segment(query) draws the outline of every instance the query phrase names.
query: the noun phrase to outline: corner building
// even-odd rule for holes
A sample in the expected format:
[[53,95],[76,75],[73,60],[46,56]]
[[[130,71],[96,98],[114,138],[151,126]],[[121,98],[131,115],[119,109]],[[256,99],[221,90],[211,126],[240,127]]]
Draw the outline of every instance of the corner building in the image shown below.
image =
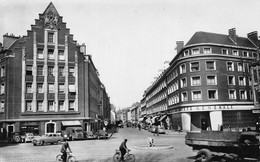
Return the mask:
[[187,43],[186,45],[181,41],[177,41],[177,54],[170,63],[170,65],[150,87],[145,91],[146,101],[146,109],[148,115],[166,114],[169,119],[170,128],[177,129],[178,125],[185,131],[190,131],[205,130],[209,128],[212,130],[218,130],[219,125],[223,125],[226,129],[229,125],[234,129],[237,125],[240,129],[249,126],[253,127],[257,116],[252,112],[255,110],[254,99],[255,93],[252,88],[251,64],[254,60],[259,59],[258,53],[259,43],[257,32],[252,32],[248,34],[247,38],[237,36],[235,27],[229,30],[228,35],[204,32],[196,32]]
[[[104,86],[99,79],[99,75],[90,55],[86,55],[86,47],[84,44],[80,45],[74,40],[72,35],[56,9],[52,3],[50,3],[43,14],[39,14],[39,19],[35,19],[35,24],[31,26],[31,30],[27,31],[27,36],[19,37],[7,34],[3,36],[3,46],[0,51],[0,65],[1,77],[0,81],[1,87],[0,101],[1,105],[0,118],[1,136],[4,137],[9,132],[13,132],[18,131],[23,132],[32,132],[36,134],[43,134],[63,130],[67,127],[80,126],[85,130],[101,129],[102,124],[102,107],[110,110],[108,97],[106,92],[102,93],[105,96],[101,97],[101,90],[105,90]],[[110,118],[106,114],[103,118]],[[106,99],[104,102],[102,98]]]

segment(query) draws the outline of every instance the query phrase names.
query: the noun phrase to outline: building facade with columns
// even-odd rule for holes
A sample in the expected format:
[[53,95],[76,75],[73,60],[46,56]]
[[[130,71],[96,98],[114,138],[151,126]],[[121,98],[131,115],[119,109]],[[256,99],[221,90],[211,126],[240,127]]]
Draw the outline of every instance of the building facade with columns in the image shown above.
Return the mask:
[[[86,47],[84,44],[80,45],[74,40],[72,35],[56,9],[51,2],[43,13],[39,15],[39,19],[35,19],[35,24],[31,26],[31,30],[27,30],[27,35],[22,37],[7,34],[3,36],[3,45],[0,50],[0,66],[1,80],[0,78],[1,90],[0,101],[1,105],[0,118],[1,136],[3,137],[8,132],[32,132],[36,134],[43,134],[63,130],[71,126],[79,126],[86,130],[101,129],[102,120],[99,116],[103,116],[104,108],[110,109],[108,97],[103,84],[101,83],[97,69],[95,67],[91,56],[86,54]],[[110,114],[106,114],[105,118],[110,118]]]
[[238,127],[240,128],[249,126],[254,127],[254,125],[257,115],[253,113],[256,108],[254,104],[255,92],[252,85],[254,81],[251,72],[251,65],[253,61],[259,58],[258,54],[259,44],[257,32],[248,33],[247,37],[243,37],[237,36],[235,27],[229,30],[227,35],[205,32],[196,32],[185,45],[183,41],[177,41],[177,53],[170,63],[170,66],[164,70],[154,83],[145,91],[146,105],[146,110],[148,115],[166,114],[169,118],[168,122],[171,128],[176,129],[180,126],[184,131],[194,131],[210,129],[216,131],[221,124],[226,128],[230,125],[232,127]]

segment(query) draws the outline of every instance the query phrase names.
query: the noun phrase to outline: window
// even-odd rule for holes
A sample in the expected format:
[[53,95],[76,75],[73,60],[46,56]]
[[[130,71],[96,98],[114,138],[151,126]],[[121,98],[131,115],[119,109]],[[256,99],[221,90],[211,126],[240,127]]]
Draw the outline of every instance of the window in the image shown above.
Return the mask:
[[65,89],[64,84],[59,84],[59,93],[64,93],[65,91]]
[[229,90],[229,99],[236,99],[236,91],[234,90]]
[[28,111],[32,111],[32,101],[26,101],[26,110]]
[[252,90],[249,91],[250,99],[251,100],[253,100],[253,94]]
[[192,55],[195,55],[200,53],[199,50],[200,49],[192,49]]
[[0,112],[4,112],[5,110],[5,101],[1,101],[0,106]]
[[222,49],[222,54],[227,55],[228,55],[228,50],[226,49]]
[[234,63],[232,62],[227,62],[227,71],[234,71]]
[[245,72],[245,65],[244,67],[243,63],[237,63],[237,65],[238,71],[243,72],[241,71]]
[[211,48],[204,48],[203,51],[204,54],[210,54],[211,52]]
[[248,57],[249,56],[249,52],[247,51],[243,51],[243,55],[244,57]]
[[50,32],[48,34],[48,43],[54,43],[54,33]]
[[186,87],[187,87],[187,82],[186,78],[182,78],[181,81],[181,88]]
[[32,75],[32,65],[26,65],[26,75]]
[[38,48],[37,51],[37,58],[39,59],[43,59],[44,58],[43,49],[42,48]]
[[1,69],[1,77],[4,77],[5,75],[5,66],[2,66]]
[[184,52],[184,56],[188,56],[189,55],[189,51],[187,50],[185,51]]
[[248,76],[249,86],[252,86],[252,79],[253,78],[249,77]]
[[50,93],[54,93],[54,84],[48,84],[48,92]]
[[253,58],[257,58],[257,54],[255,52],[251,53],[253,54]]
[[188,96],[187,92],[182,92],[181,95],[182,103],[184,101],[188,101]]
[[74,67],[69,67],[69,76],[71,77],[75,77]]
[[201,91],[192,91],[192,100],[201,100],[202,99],[202,95]]
[[69,101],[69,110],[71,111],[75,110],[75,102],[73,101]]
[[39,93],[43,93],[43,83],[38,83],[37,86],[37,92]]
[[54,49],[48,49],[48,59],[54,59]]
[[48,101],[48,110],[50,111],[54,111],[54,101]]
[[200,76],[194,76],[196,77],[191,77],[191,85],[193,86],[197,86],[201,85],[201,80]]
[[37,110],[39,111],[43,111],[43,101],[37,101]]
[[215,61],[206,61],[206,70],[216,70],[216,68]]
[[64,67],[59,67],[59,74],[58,75],[62,77],[64,76]]
[[207,85],[217,85],[217,81],[216,76],[207,76]]
[[32,83],[26,83],[26,93],[32,93]]
[[186,73],[186,64],[182,64],[181,66],[180,64],[180,74]]
[[235,77],[233,76],[228,76],[228,85],[235,85]]
[[239,76],[241,77],[238,77],[239,85],[242,86],[246,86],[246,82],[245,77],[242,76],[243,77]]
[[49,66],[48,69],[48,76],[53,76],[53,71],[54,67],[53,66]]
[[37,66],[37,75],[39,76],[43,76],[43,66]]
[[64,111],[65,110],[64,101],[59,101],[59,110]]
[[253,57],[252,53],[250,51],[249,56],[249,57]]
[[247,99],[247,94],[245,90],[240,90],[240,99]]
[[59,50],[58,53],[59,60],[65,60],[64,51],[65,50]]
[[5,94],[5,84],[3,82],[1,85],[1,95],[4,94]]
[[190,64],[190,71],[192,72],[199,71],[199,65],[200,67],[199,62],[193,62],[191,63]]
[[208,98],[209,100],[218,99],[218,97],[217,90],[208,90]]
[[239,55],[239,52],[237,50],[233,50],[232,53],[232,55],[237,56]]

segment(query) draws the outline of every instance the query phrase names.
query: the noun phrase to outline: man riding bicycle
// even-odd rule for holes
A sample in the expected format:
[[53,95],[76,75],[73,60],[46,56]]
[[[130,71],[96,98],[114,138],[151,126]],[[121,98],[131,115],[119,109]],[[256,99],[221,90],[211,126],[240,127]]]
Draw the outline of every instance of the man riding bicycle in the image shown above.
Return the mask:
[[121,144],[119,148],[119,149],[121,152],[121,160],[123,161],[124,160],[124,156],[128,150],[127,145],[126,147],[127,139],[125,139]]
[[66,162],[67,156],[67,150],[68,148],[71,153],[73,152],[71,150],[68,142],[67,139],[64,139],[65,143],[62,144],[61,150],[63,162]]

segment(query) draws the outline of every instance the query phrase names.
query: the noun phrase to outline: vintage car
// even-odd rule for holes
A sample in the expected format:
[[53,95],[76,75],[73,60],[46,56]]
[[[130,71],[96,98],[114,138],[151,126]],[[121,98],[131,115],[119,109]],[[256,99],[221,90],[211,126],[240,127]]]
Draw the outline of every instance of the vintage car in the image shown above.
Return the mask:
[[34,146],[39,145],[43,145],[47,143],[53,144],[54,143],[61,144],[59,143],[63,141],[63,137],[56,133],[48,133],[44,135],[37,138],[35,137],[32,142],[32,143]]
[[97,134],[96,136],[92,131],[85,131],[84,134],[84,138],[87,139],[96,139],[97,138]]
[[99,130],[93,134],[97,136],[97,139],[108,139],[109,137],[108,138],[108,133],[106,131],[102,130]]
[[32,142],[34,138],[34,134],[32,133],[25,133],[23,140],[24,143],[28,142]]

